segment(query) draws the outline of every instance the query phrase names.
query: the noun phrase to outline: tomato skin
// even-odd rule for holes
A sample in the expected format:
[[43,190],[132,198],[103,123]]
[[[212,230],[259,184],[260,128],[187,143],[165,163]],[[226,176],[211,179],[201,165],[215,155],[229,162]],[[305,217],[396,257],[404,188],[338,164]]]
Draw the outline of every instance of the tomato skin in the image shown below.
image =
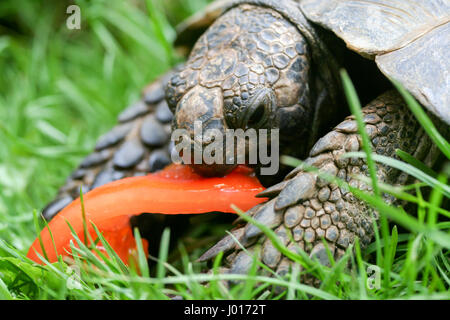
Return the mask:
[[[139,177],[132,177],[119,180],[106,184],[87,193],[83,196],[88,232],[95,241],[97,237],[91,223],[96,226],[123,261],[128,264],[130,254],[136,251],[136,246],[130,224],[130,217],[143,213],[178,214],[198,214],[215,211],[222,212],[233,212],[229,205],[234,204],[245,211],[266,199],[254,197],[264,189],[258,180],[253,174],[251,169],[241,166],[225,177],[219,177],[207,178],[197,175],[190,167],[181,165],[171,165],[165,169],[157,173]],[[70,241],[73,240],[68,222],[80,239],[84,242],[83,224],[80,198],[76,199],[53,218],[48,225],[52,233],[56,248],[55,252],[48,228],[44,228],[40,234],[49,262],[56,262],[58,255],[70,256]],[[36,262],[43,264],[37,254],[44,256],[38,237],[30,247],[27,257]],[[143,240],[144,249],[148,247],[147,242]],[[96,246],[102,251],[101,243]]]

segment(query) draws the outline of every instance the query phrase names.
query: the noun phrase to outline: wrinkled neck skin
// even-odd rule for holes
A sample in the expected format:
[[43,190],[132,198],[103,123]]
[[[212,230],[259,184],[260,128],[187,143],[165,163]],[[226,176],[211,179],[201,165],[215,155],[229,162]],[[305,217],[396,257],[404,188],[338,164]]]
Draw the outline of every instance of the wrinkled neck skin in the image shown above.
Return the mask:
[[[172,126],[174,130],[183,129],[186,133],[185,138],[190,140],[193,150],[196,146],[195,121],[201,121],[202,132],[212,129],[223,134],[228,129],[267,129],[269,133],[274,129],[279,129],[280,155],[287,154],[301,158],[305,157],[309,148],[316,115],[317,95],[315,76],[311,67],[310,48],[298,28],[273,9],[246,4],[242,4],[227,11],[201,36],[195,45],[184,68],[169,81],[166,91],[167,100],[175,115]],[[193,164],[194,169],[203,175],[224,175],[234,168],[235,164],[229,164]],[[204,136],[200,144],[204,148],[213,142]],[[229,152],[224,146],[223,155],[229,156]]]

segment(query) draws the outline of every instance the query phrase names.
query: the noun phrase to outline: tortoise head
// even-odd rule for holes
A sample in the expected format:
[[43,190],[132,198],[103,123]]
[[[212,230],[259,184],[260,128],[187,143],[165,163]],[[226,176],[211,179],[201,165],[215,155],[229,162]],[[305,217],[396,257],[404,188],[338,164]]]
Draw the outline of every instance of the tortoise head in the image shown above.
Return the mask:
[[[172,77],[166,88],[166,95],[169,105],[174,113],[173,129],[183,129],[186,133],[183,137],[189,139],[193,151],[198,147],[205,148],[215,141],[207,132],[226,134],[227,129],[255,129],[259,140],[262,134],[271,135],[266,141],[272,142],[272,133],[279,129],[281,148],[286,141],[298,139],[309,131],[312,121],[308,82],[310,70],[308,45],[296,27],[274,10],[245,4],[231,9],[218,18],[197,41],[183,69]],[[218,152],[225,161],[212,163],[192,161],[194,169],[204,175],[223,175],[235,167],[237,162],[236,149],[228,150],[224,139],[219,143],[223,146]],[[243,151],[248,155],[252,142],[247,138]]]

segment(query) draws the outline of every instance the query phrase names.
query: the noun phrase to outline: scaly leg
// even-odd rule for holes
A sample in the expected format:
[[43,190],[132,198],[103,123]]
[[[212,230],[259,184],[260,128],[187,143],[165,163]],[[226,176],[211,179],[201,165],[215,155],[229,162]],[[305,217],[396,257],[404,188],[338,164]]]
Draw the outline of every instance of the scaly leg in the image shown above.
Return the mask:
[[118,117],[118,123],[113,129],[101,136],[98,140],[94,151],[85,158],[60,189],[55,199],[43,209],[43,215],[48,221],[61,210],[75,199],[79,197],[80,187],[86,192],[112,181],[131,176],[147,174],[161,169],[170,163],[170,141],[171,123],[173,116],[165,100],[165,85],[176,70],[172,70],[146,87],[143,92],[142,99],[126,108]]
[[[289,173],[284,181],[264,191],[262,195],[271,198],[268,202],[252,209],[247,213],[259,222],[273,229],[283,244],[295,252],[297,245],[312,257],[317,258],[323,264],[329,264],[328,256],[322,241],[325,239],[335,259],[339,259],[344,253],[346,249],[358,236],[362,246],[366,246],[372,241],[374,233],[372,219],[378,215],[365,203],[357,199],[349,192],[310,173],[298,168]],[[437,150],[398,94],[394,92],[387,92],[368,104],[363,110],[365,124],[372,143],[372,149],[378,154],[396,158],[395,150],[400,149],[429,164],[434,162],[438,154]],[[352,186],[364,190],[370,189],[367,185],[352,177],[361,173],[369,175],[365,160],[358,158],[340,158],[343,153],[361,150],[361,141],[354,118],[349,116],[314,145],[306,162],[322,171],[345,180]],[[232,231],[233,235],[245,246],[250,253],[256,252],[257,244],[262,245],[262,249],[258,252],[260,260],[279,274],[286,274],[293,262],[279,252],[268,238],[264,237],[260,229],[251,224],[247,224]],[[203,261],[213,258],[219,251],[232,252],[225,258],[230,266],[225,272],[241,274],[247,273],[252,263],[252,258],[236,244],[229,234],[203,255],[199,260]],[[383,165],[377,165],[377,173],[378,181],[395,185],[404,185],[408,179],[407,174]],[[394,199],[385,194],[385,201],[392,203]],[[290,242],[287,232],[289,230],[293,236],[294,241]]]

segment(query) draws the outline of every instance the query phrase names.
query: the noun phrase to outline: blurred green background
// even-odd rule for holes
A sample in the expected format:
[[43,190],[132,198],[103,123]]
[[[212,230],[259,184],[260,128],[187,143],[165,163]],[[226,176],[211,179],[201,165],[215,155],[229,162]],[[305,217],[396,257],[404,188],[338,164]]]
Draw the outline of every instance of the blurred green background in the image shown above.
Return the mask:
[[[117,114],[129,104],[138,99],[142,88],[167,70],[180,59],[172,49],[175,33],[174,27],[185,18],[204,7],[209,0],[95,0],[91,1],[31,0],[1,0],[0,6],[0,237],[20,250],[26,248],[35,236],[32,224],[32,213],[34,209],[39,210],[54,197],[57,190],[83,157],[91,151],[97,138],[115,124]],[[65,9],[73,3],[81,8],[81,29],[69,30],[66,25],[67,14]]]

